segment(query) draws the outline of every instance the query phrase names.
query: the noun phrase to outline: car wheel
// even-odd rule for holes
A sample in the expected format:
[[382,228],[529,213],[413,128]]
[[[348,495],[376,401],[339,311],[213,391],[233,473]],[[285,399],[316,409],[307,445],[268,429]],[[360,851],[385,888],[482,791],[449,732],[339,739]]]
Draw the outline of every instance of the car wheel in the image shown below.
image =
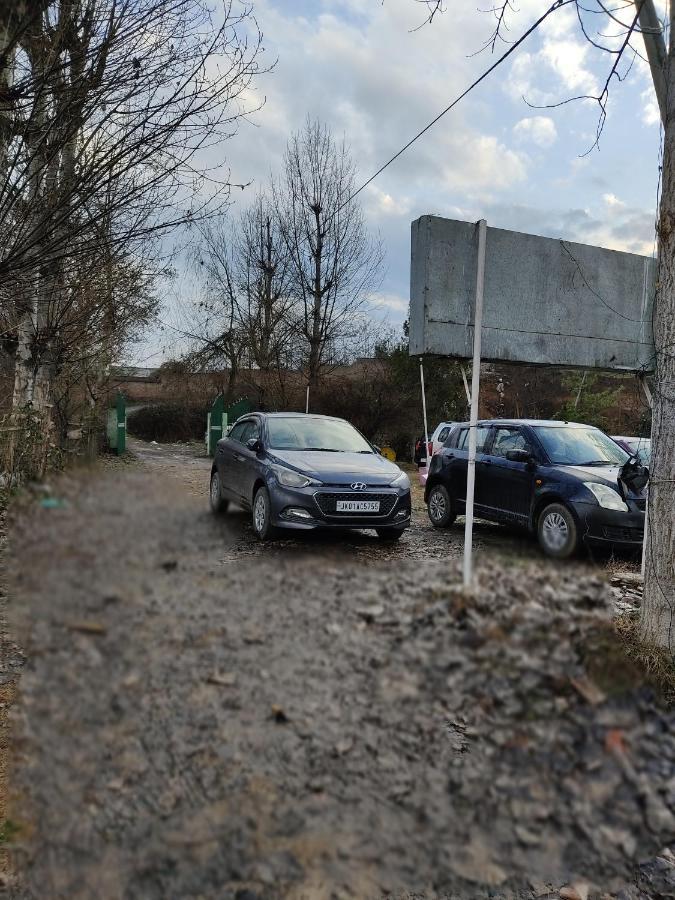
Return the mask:
[[216,469],[211,475],[210,486],[210,506],[212,511],[216,514],[222,514],[226,512],[230,503],[222,497],[220,477]]
[[430,492],[427,501],[427,508],[429,519],[434,527],[449,527],[454,521],[456,516],[452,509],[452,505],[449,493],[447,489],[444,485],[440,484],[434,486]]
[[542,549],[547,556],[560,559],[565,559],[574,555],[578,548],[578,531],[576,523],[572,514],[566,506],[558,503],[553,503],[546,507],[539,517],[537,530],[539,543]]
[[260,540],[264,541],[272,539],[276,536],[276,530],[271,523],[271,503],[269,493],[266,487],[262,486],[257,490],[254,499],[252,509],[253,529]]
[[385,541],[398,541],[402,536],[406,528],[385,527],[376,529],[376,532],[379,539]]

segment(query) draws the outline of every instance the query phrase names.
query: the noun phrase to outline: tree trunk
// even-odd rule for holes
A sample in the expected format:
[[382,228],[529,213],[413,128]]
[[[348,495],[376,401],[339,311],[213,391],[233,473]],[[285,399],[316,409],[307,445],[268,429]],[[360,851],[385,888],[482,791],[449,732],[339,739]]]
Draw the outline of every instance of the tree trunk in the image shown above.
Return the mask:
[[645,642],[675,650],[675,250],[675,2],[670,11],[670,45],[666,70],[667,88],[667,105],[664,140],[663,177],[659,224],[659,254],[654,316],[654,334],[656,350],[656,373],[653,397],[652,426],[652,455],[650,471],[649,501],[644,593],[640,624],[642,637]]

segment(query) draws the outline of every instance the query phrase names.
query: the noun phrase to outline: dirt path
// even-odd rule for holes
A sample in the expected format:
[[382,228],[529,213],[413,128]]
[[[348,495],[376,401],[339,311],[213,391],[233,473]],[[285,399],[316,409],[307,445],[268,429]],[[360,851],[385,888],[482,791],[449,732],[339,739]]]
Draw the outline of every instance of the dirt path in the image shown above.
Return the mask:
[[[135,444],[139,462],[63,477],[56,486],[61,508],[35,507],[17,519],[11,533],[13,618],[28,655],[20,686],[20,755],[17,777],[15,868],[24,876],[14,895],[52,900],[206,898],[239,900],[403,896],[405,891],[473,897],[557,896],[563,863],[557,864],[548,889],[535,879],[531,855],[521,848],[519,872],[505,870],[502,845],[477,850],[466,818],[470,850],[453,856],[465,801],[454,807],[448,793],[459,750],[447,723],[478,704],[449,688],[458,644],[435,647],[438,636],[427,628],[454,597],[462,531],[436,532],[422,522],[396,546],[383,546],[367,534],[342,539],[317,537],[265,547],[255,543],[246,514],[235,512],[218,521],[206,510],[208,463],[184,449]],[[606,590],[586,565],[565,569],[542,566],[535,547],[512,535],[505,544],[516,574],[503,580],[522,604],[530,587],[541,603],[555,603],[561,623],[605,609]],[[503,565],[500,561],[485,577],[496,603]],[[486,526],[478,533],[481,547],[503,536],[503,531]],[[584,870],[583,851],[563,854],[572,871]],[[551,682],[550,666],[563,663],[548,651],[541,669]],[[574,578],[592,585],[575,592]],[[477,886],[487,872],[492,889]]]

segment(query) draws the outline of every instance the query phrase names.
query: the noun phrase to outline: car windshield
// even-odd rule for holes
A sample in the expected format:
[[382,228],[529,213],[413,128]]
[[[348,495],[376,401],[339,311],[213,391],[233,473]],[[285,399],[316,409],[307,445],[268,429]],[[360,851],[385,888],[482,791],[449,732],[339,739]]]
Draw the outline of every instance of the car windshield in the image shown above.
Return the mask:
[[267,424],[270,448],[281,450],[374,453],[373,449],[361,435],[348,423],[342,420],[310,417],[270,417]]
[[609,437],[598,429],[590,427],[586,428],[559,426],[535,426],[535,430],[552,463],[560,465],[621,465],[629,458],[628,454]]
[[640,439],[631,439],[626,441],[626,443],[630,448],[631,452],[637,455],[641,463],[645,465],[649,465],[651,458],[651,440],[647,438],[642,438]]

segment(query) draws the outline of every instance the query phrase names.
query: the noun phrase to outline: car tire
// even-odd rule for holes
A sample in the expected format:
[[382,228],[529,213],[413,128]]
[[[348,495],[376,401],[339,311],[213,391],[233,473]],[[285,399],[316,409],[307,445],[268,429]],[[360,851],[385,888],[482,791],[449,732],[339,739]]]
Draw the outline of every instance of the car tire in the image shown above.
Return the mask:
[[433,486],[428,496],[427,503],[427,510],[429,518],[433,526],[439,528],[449,527],[454,522],[456,515],[453,510],[450,496],[446,487],[442,484],[438,484]]
[[227,510],[230,502],[222,497],[220,478],[218,471],[214,470],[211,475],[210,484],[210,491],[209,496],[211,509],[213,513],[219,515],[224,514]]
[[537,525],[537,533],[540,546],[544,553],[551,558],[562,559],[570,558],[577,552],[579,544],[578,530],[576,522],[570,510],[561,503],[552,503],[543,509],[539,517]]
[[252,520],[253,528],[258,538],[262,541],[266,541],[274,539],[277,535],[277,531],[271,523],[272,516],[270,495],[266,487],[260,486],[256,492],[253,500],[252,509]]
[[394,542],[400,540],[406,528],[386,527],[376,529],[376,532],[379,539],[383,541],[389,541]]

